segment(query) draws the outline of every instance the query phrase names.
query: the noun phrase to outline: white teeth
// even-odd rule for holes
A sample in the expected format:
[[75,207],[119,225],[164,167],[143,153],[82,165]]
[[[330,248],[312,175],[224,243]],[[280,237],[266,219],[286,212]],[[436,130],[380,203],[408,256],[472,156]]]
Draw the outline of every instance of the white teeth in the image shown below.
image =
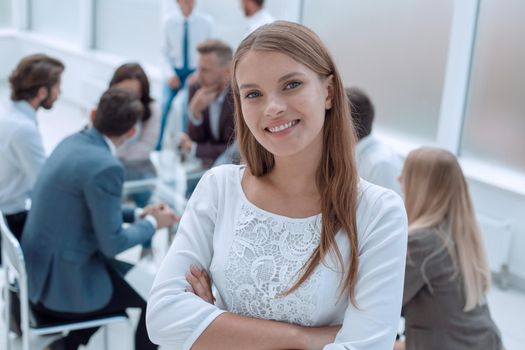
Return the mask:
[[269,131],[273,133],[279,132],[284,130],[293,126],[298,122],[294,120],[287,123],[283,124],[279,126],[268,128]]

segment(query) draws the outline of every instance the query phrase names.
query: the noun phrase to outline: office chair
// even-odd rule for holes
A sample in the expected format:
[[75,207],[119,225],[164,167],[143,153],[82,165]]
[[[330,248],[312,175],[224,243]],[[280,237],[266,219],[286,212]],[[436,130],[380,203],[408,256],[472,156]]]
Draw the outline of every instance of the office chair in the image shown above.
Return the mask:
[[122,312],[91,318],[87,318],[76,321],[63,321],[51,320],[47,317],[40,315],[32,309],[28,299],[27,277],[23,253],[20,244],[8,227],[1,212],[0,213],[0,228],[2,239],[2,251],[5,276],[4,296],[5,306],[5,349],[10,350],[9,325],[11,321],[11,313],[10,286],[16,286],[20,302],[22,340],[22,350],[30,350],[29,342],[31,334],[40,335],[46,335],[60,333],[66,334],[69,331],[94,327],[103,327],[104,350],[108,350],[108,337],[107,326],[114,323],[124,321],[128,321],[128,317],[126,313]]

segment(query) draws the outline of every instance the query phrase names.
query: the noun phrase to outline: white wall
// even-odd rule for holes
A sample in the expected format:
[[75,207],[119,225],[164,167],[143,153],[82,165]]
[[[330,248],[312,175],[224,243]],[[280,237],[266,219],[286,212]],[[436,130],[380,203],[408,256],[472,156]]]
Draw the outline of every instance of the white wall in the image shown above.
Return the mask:
[[[506,222],[510,225],[510,229],[512,236],[509,261],[509,271],[514,277],[512,282],[519,285],[521,288],[525,288],[525,256],[524,252],[525,244],[525,195],[506,190],[470,178],[469,183],[472,198],[477,212],[502,222]],[[494,247],[488,246],[486,248],[488,251]]]
[[[0,80],[5,80],[18,61],[23,56],[36,53],[45,53],[56,57],[64,62],[66,67],[62,82],[62,98],[87,109],[95,105],[101,94],[107,87],[115,68],[126,59],[113,55],[99,53],[58,43],[46,38],[26,33],[11,34],[11,32],[4,34],[0,33],[0,52],[8,52],[8,55],[0,55]],[[144,64],[146,70],[151,81],[152,95],[158,100],[161,96],[161,77],[156,67]]]
[[417,138],[432,143],[436,138],[437,127],[442,94],[453,9],[453,1],[415,0],[401,0],[397,1],[383,0],[333,0],[327,1],[305,0],[303,23],[313,29],[321,38],[333,54],[346,86],[357,86],[363,89],[372,97],[376,108],[376,127],[403,137]]

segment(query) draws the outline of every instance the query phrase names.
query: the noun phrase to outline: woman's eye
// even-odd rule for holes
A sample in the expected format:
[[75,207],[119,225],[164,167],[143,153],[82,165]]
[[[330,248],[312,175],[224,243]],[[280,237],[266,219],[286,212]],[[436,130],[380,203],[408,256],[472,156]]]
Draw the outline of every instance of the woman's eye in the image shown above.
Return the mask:
[[294,82],[287,83],[285,87],[287,89],[294,89],[301,85],[303,83],[296,81],[292,81]]
[[260,96],[260,93],[256,91],[254,91],[247,93],[245,96],[245,98],[252,99],[250,98],[254,98]]

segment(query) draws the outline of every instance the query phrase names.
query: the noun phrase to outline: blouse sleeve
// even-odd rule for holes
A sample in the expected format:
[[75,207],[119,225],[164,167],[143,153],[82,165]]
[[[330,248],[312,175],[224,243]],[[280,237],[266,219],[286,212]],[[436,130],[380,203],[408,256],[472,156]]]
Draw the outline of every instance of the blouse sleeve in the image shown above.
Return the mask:
[[214,319],[224,311],[211,304],[206,302],[192,293],[184,291],[189,285],[185,277],[192,264],[209,270],[213,253],[213,234],[217,213],[217,184],[216,177],[212,172],[208,172],[202,178],[187,205],[174,240],[165,258],[155,279],[148,301],[146,318],[148,333],[154,343],[174,349],[190,349],[195,341]]
[[365,350],[392,349],[400,318],[407,243],[407,219],[402,200],[391,191],[384,192],[366,210],[361,219],[361,225],[365,231],[359,246],[359,267],[355,291],[357,308],[350,303],[346,310],[342,327],[335,339],[334,343],[325,346],[323,350]]

